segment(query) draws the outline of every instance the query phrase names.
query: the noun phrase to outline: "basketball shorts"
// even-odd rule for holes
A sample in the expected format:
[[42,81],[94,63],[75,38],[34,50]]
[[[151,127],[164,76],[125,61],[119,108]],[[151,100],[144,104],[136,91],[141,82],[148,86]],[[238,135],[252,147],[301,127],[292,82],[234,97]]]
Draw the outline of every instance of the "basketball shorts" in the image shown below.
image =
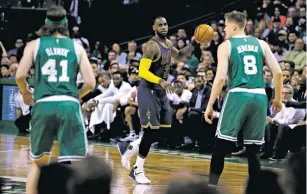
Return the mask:
[[147,87],[141,86],[139,86],[138,89],[137,95],[140,117],[140,122],[143,129],[150,127],[152,129],[159,129],[160,127],[169,128],[171,127],[172,117],[172,111],[167,97],[165,91],[157,90],[153,90]]
[[45,155],[49,155],[55,139],[57,139],[59,144],[59,154],[58,161],[60,162],[81,160],[87,155],[87,140],[80,106],[78,100],[74,98],[65,96],[62,98],[68,98],[68,100],[59,100],[62,96],[52,96],[37,101],[33,109],[31,122],[30,141],[31,148],[30,151],[30,156],[32,160],[36,160]]
[[225,98],[225,101],[223,105],[218,123],[217,130],[216,134],[218,138],[236,142],[238,135],[239,131],[243,131],[244,144],[255,144],[259,145],[263,144],[265,131],[267,111],[267,97],[264,89],[249,89],[235,88],[230,90]]

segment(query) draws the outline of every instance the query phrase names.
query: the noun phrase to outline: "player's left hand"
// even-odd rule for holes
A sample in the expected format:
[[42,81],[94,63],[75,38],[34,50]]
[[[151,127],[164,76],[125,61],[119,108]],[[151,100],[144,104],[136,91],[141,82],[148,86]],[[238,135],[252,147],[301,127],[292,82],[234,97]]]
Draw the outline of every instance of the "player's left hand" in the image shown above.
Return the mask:
[[212,124],[213,116],[213,107],[208,105],[205,112],[204,117],[205,121],[209,124]]
[[34,106],[33,93],[30,89],[25,90],[27,91],[22,92],[22,96],[25,104],[26,104],[33,107]]

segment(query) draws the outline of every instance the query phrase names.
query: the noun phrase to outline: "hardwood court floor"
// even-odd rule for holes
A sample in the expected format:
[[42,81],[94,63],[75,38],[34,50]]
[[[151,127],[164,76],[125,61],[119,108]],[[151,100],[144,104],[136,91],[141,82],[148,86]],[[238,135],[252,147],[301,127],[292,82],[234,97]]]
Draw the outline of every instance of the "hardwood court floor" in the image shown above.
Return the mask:
[[[91,144],[89,148],[90,153],[105,158],[114,170],[115,178],[112,187],[112,194],[127,194],[153,194],[163,193],[172,174],[179,171],[189,171],[199,175],[206,179],[208,176],[210,160],[206,159],[156,153],[150,153],[145,164],[145,169],[147,177],[152,180],[152,185],[148,186],[142,185],[135,185],[128,177],[129,171],[123,169],[120,163],[120,156],[116,147],[104,146],[95,144]],[[17,193],[23,193],[22,188],[24,185],[25,178],[30,168],[31,162],[29,158],[29,141],[28,137],[0,135],[0,177],[16,177],[12,179],[17,182],[13,188],[20,189],[20,192],[14,192]],[[225,166],[221,181],[220,188],[233,194],[243,194],[245,181],[247,176],[247,164],[229,163],[225,163]],[[55,160],[58,153],[58,146],[55,142],[52,153],[52,160]]]

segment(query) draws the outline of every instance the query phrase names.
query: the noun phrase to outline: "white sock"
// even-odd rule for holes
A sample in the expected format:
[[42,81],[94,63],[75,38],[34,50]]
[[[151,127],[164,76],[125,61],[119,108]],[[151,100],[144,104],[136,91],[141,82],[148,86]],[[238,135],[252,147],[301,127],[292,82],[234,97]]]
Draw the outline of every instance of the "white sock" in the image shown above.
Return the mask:
[[135,165],[137,166],[137,170],[143,170],[144,162],[145,164],[145,159],[144,159],[139,156],[138,155]]

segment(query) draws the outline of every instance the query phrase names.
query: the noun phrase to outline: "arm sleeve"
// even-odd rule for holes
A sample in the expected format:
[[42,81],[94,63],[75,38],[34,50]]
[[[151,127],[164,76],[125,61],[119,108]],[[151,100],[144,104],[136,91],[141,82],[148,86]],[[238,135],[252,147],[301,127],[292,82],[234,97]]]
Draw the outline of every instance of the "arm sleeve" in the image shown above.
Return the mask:
[[144,79],[150,82],[158,84],[161,79],[161,78],[155,75],[151,72],[149,71],[152,61],[151,59],[143,58],[142,58],[140,62],[139,71],[139,76]]

